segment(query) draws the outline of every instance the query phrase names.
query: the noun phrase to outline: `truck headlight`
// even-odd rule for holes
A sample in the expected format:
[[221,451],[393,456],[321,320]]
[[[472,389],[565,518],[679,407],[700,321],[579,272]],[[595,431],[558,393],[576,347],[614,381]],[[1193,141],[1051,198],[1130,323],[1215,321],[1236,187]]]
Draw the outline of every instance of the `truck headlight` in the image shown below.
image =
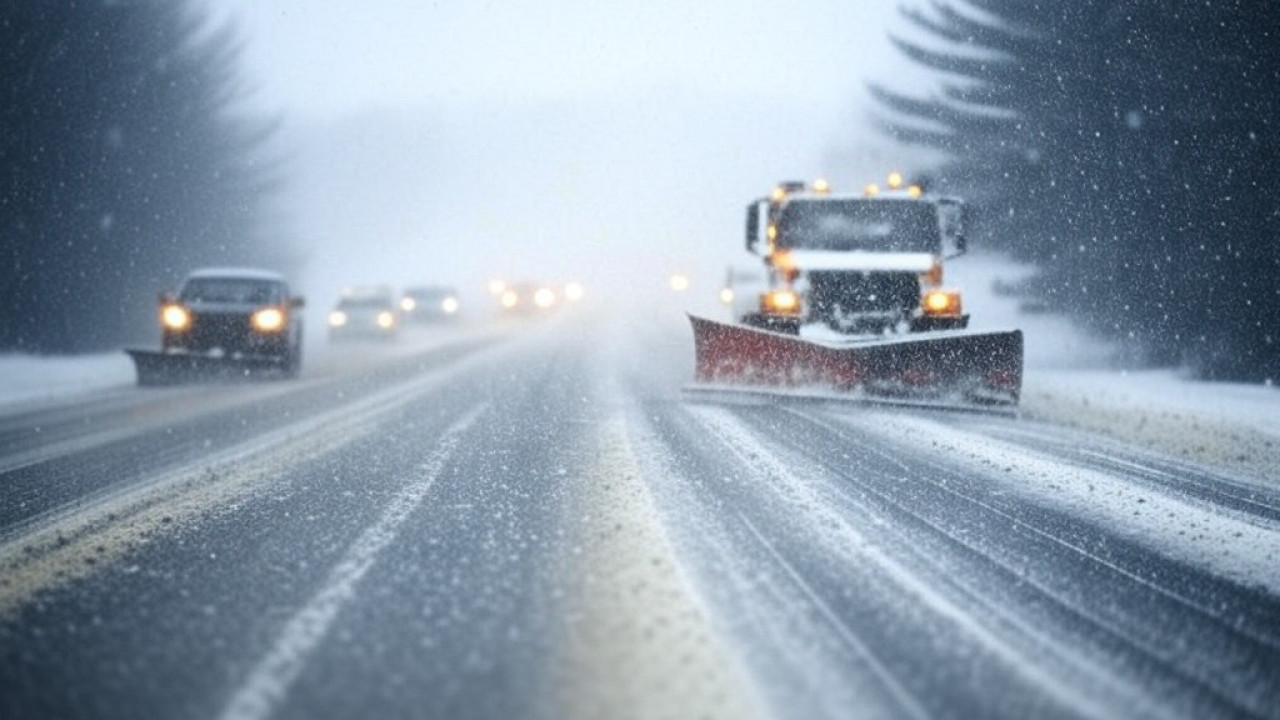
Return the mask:
[[376,317],[376,322],[379,327],[385,330],[389,330],[393,328],[396,323],[394,314],[389,311],[380,311]]
[[253,314],[251,320],[252,326],[257,330],[263,332],[275,332],[280,330],[284,327],[285,321],[285,314],[281,309],[273,307],[269,307],[260,309]]
[[405,296],[400,301],[400,306],[403,311],[408,312],[415,310],[417,303],[413,297]]
[[190,326],[191,320],[190,314],[188,310],[180,305],[174,304],[168,304],[163,307],[161,311],[161,322],[166,329],[178,331],[185,330]]
[[802,304],[799,294],[792,290],[786,289],[765,292],[761,297],[762,311],[767,314],[796,315],[800,313]]
[[457,312],[459,308],[459,301],[453,297],[446,297],[441,304],[441,308],[445,314],[453,314]]
[[732,304],[734,299],[734,291],[730,288],[722,288],[719,293],[719,299],[724,304]]
[[556,302],[556,295],[554,291],[548,288],[541,288],[534,293],[534,303],[540,308],[546,309],[551,307]]
[[341,327],[346,325],[348,321],[348,318],[346,313],[342,311],[332,311],[328,317],[328,324],[332,327]]
[[961,296],[958,291],[950,290],[934,290],[925,294],[922,298],[922,310],[927,315],[961,315]]

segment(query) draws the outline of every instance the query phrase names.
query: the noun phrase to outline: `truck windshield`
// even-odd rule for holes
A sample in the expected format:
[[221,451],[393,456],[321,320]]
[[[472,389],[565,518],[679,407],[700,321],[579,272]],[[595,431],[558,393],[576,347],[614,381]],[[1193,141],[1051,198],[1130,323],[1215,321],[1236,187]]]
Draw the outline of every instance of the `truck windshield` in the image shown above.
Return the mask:
[[192,278],[185,283],[180,295],[182,301],[191,302],[246,304],[264,304],[280,302],[281,296],[280,284],[271,281],[246,278]]
[[876,199],[853,199],[843,200],[825,198],[821,199],[794,199],[783,208],[778,219],[778,246],[785,248],[844,251],[936,253],[941,252],[941,234],[936,209],[929,202]]

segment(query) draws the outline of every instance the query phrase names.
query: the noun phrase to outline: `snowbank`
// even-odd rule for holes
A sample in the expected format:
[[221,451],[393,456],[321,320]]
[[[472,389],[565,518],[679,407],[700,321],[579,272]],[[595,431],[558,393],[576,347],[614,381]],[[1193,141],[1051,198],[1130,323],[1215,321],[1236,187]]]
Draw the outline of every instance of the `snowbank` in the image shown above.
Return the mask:
[[16,354],[0,354],[0,406],[54,399],[105,389],[132,385],[136,378],[132,362],[124,352],[77,356],[39,356]]

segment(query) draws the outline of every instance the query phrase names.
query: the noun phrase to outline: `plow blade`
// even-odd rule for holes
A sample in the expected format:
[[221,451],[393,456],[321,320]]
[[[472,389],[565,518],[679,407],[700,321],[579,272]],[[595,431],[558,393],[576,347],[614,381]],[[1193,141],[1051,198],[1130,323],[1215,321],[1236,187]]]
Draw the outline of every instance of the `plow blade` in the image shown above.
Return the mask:
[[702,386],[758,386],[796,390],[821,388],[873,398],[952,405],[1011,406],[1018,403],[1022,377],[1023,349],[1022,331],[979,332],[957,331],[861,340],[830,341],[799,337],[736,324],[727,324],[690,316],[694,334],[696,359],[695,381]]
[[155,350],[127,349],[128,353],[134,362],[139,386],[160,386],[199,381],[250,377],[259,372],[272,370],[278,367],[278,362],[272,359],[215,357],[207,355],[180,353],[167,353]]

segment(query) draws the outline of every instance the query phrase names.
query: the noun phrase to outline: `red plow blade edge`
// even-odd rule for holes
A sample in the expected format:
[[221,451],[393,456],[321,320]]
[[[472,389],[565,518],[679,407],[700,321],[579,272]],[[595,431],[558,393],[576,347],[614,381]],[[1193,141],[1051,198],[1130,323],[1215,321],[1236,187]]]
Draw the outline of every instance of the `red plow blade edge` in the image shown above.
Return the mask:
[[962,331],[836,342],[799,337],[736,324],[725,324],[690,315],[694,334],[696,359],[695,380],[701,384],[793,388],[820,387],[877,397],[984,405],[1017,405],[1021,388],[1023,359],[1022,331],[974,332]]

